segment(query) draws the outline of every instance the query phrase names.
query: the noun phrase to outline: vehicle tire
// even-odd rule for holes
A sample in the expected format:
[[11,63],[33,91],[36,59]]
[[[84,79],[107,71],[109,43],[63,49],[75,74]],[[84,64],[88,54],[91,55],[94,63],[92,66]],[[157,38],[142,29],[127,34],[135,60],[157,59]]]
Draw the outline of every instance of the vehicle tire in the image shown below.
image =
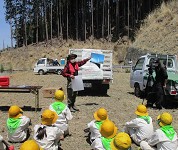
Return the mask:
[[44,75],[44,70],[39,70],[38,73],[40,75]]
[[57,70],[57,74],[60,75],[61,75],[62,71],[63,70]]
[[141,95],[140,87],[139,84],[135,84],[134,88],[135,86],[134,90],[134,94],[136,97],[140,97]]

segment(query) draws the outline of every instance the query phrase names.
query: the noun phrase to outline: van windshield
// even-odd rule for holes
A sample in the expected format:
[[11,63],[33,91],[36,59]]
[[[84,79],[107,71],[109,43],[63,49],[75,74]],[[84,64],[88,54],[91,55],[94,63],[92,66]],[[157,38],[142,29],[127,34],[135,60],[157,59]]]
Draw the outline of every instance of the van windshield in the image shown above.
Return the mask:
[[[173,60],[170,58],[168,58],[168,62],[167,63],[167,58],[159,58],[160,61],[162,65],[167,66],[167,68],[172,68],[173,66]],[[149,64],[150,65],[153,63],[155,58],[151,58]]]

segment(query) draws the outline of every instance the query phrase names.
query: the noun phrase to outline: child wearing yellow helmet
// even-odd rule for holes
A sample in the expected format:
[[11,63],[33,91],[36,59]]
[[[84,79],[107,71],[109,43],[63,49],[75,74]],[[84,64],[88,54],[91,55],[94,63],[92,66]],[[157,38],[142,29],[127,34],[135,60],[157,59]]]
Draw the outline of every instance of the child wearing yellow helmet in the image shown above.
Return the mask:
[[38,124],[34,126],[34,136],[33,136],[35,140],[40,146],[41,147],[45,150],[58,150],[60,140],[63,140],[63,136],[64,132],[57,127],[53,125],[56,121],[58,117],[56,113],[55,112],[48,109],[46,110],[44,110],[41,117],[41,124]]
[[58,117],[55,123],[55,126],[59,127],[64,133],[65,137],[67,135],[69,135],[68,121],[72,119],[73,117],[70,110],[64,102],[63,104],[63,101],[65,98],[64,92],[61,87],[58,91],[57,89],[54,95],[55,100],[56,101],[52,103],[49,107],[49,109],[57,113]]
[[111,149],[114,150],[130,150],[131,148],[131,138],[130,137],[127,133],[121,132],[117,134],[111,142]]
[[8,112],[9,114],[9,118],[8,118],[6,123],[8,131],[8,141],[13,142],[22,142],[28,139],[29,135],[29,128],[28,128],[31,124],[31,120],[27,117],[23,115],[23,111],[22,110],[19,106],[15,105],[14,105],[10,107]]
[[178,148],[177,134],[174,129],[172,125],[171,126],[172,122],[173,119],[171,114],[167,112],[165,112],[163,113],[157,117],[157,122],[160,127],[161,128],[157,129],[148,141],[142,141],[140,144],[140,148],[143,150],[177,150]]
[[102,124],[100,128],[101,137],[97,138],[93,141],[91,145],[92,149],[93,150],[111,150],[111,142],[116,135],[117,134],[117,130],[118,130],[114,123],[113,122],[109,120],[105,120]]
[[19,150],[44,150],[41,148],[40,147],[36,142],[35,140],[28,140],[26,141],[21,145]]
[[107,110],[103,108],[99,108],[93,115],[94,116],[94,120],[93,120],[89,123],[86,125],[89,127],[83,131],[87,131],[88,128],[88,130],[90,133],[90,141],[92,144],[92,140],[93,141],[97,138],[101,137],[100,131],[99,131],[101,126],[104,121],[108,119],[108,115]]
[[142,104],[137,106],[137,111],[136,109],[135,113],[137,116],[137,118],[133,119],[130,121],[125,123],[124,132],[128,133],[134,142],[138,145],[140,145],[140,143],[142,140],[146,140],[150,138],[152,135],[154,131],[153,130],[153,126],[152,119],[148,114],[147,109],[144,104],[143,106]]

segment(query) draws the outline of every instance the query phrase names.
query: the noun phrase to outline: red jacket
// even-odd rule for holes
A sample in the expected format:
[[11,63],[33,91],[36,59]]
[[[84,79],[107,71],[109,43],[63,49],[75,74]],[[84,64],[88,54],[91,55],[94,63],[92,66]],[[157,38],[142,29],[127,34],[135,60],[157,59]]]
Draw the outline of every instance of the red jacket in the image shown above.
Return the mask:
[[[71,74],[72,75],[77,76],[78,75],[78,71],[79,69],[77,68],[85,64],[89,59],[85,59],[83,60],[78,62],[72,63],[69,61],[67,63],[64,68],[63,72],[62,73],[63,76],[69,78]],[[72,70],[70,67],[70,66],[73,66]],[[71,69],[72,71],[74,68],[74,72],[71,72]]]

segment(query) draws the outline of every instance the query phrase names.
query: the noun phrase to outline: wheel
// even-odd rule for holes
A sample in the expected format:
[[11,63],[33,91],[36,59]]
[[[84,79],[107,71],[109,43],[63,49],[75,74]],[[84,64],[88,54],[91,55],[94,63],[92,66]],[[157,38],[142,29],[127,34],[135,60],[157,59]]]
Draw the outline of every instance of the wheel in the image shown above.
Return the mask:
[[60,75],[61,75],[62,70],[57,70],[57,74]]
[[136,97],[140,97],[141,95],[140,87],[139,84],[135,84],[134,94]]
[[38,73],[40,75],[44,75],[44,70],[39,70]]

